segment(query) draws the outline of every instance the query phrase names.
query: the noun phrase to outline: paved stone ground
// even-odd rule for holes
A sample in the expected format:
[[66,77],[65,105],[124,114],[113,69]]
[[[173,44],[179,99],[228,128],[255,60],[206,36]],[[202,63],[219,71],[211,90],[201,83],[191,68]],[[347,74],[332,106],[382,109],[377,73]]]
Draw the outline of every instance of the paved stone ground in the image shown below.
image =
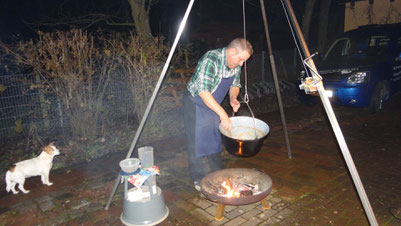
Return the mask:
[[[161,175],[157,179],[157,184],[162,190],[170,215],[159,225],[369,225],[368,221],[331,127],[320,106],[296,106],[285,110],[293,158],[288,160],[279,114],[275,112],[257,116],[267,122],[271,128],[271,133],[260,151],[255,157],[239,158],[224,153],[224,162],[226,167],[238,167],[259,169],[270,175],[273,181],[273,189],[267,199],[272,209],[264,210],[259,202],[241,206],[226,206],[224,219],[220,221],[214,220],[217,204],[208,200],[194,189],[187,170],[184,136],[179,136],[151,144],[155,150],[155,162],[161,170]],[[39,178],[27,179],[26,188],[32,191],[28,194],[11,195],[5,192],[4,180],[1,182],[0,201],[0,225],[121,225],[120,216],[122,212],[123,194],[123,185],[118,187],[109,210],[104,210],[119,170],[118,162],[125,157],[126,152],[115,154],[66,169],[52,171],[51,180],[55,185],[49,187],[42,185]],[[401,109],[401,99],[397,97],[385,105],[385,111],[373,116],[369,115],[360,109],[334,108],[353,158],[378,221],[380,225],[401,225],[401,221],[393,217],[388,210],[391,206],[401,206],[401,154],[400,149]]]

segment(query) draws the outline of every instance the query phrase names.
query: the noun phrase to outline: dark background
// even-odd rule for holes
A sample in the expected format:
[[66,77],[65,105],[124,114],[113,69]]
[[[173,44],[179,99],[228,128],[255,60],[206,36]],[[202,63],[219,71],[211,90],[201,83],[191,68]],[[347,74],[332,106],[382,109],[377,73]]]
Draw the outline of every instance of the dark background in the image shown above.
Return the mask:
[[[131,26],[111,26],[102,21],[93,22],[90,26],[86,23],[78,23],[74,25],[62,25],[63,21],[74,19],[81,21],[88,15],[105,15],[112,18],[115,22],[133,22],[130,13],[130,7],[127,0],[112,1],[108,0],[90,0],[86,1],[72,0],[3,0],[0,4],[0,18],[1,40],[5,42],[12,42],[17,40],[34,38],[37,30],[51,31],[67,29],[78,27],[94,31],[100,28],[106,30],[127,32],[135,28]],[[242,0],[197,0],[194,4],[185,30],[180,41],[201,41],[205,43],[205,48],[222,47],[235,37],[243,37],[243,27]],[[154,36],[162,35],[168,40],[173,40],[176,34],[177,29],[190,0],[159,0],[154,2],[150,12],[150,25]],[[280,0],[270,0],[265,2],[266,10],[273,49],[294,48],[294,43]],[[266,50],[266,42],[259,0],[246,0],[245,4],[246,12],[246,37],[253,43],[256,51]],[[344,0],[337,1],[333,0],[330,15],[330,28],[327,36],[333,38],[342,32],[344,21]],[[312,19],[309,44],[313,50],[317,36],[318,8]],[[291,1],[299,23],[301,24],[305,1]]]

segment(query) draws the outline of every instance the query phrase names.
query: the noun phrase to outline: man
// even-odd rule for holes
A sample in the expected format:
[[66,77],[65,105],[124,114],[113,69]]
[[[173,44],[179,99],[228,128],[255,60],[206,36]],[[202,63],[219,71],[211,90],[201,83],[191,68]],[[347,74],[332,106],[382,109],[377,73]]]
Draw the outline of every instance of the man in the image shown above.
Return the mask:
[[189,169],[191,177],[193,179],[196,190],[200,191],[200,181],[206,174],[206,170],[203,164],[203,158],[207,157],[208,167],[212,172],[223,168],[222,164],[221,155],[222,147],[221,136],[218,129],[219,123],[224,129],[231,130],[231,125],[230,118],[221,105],[228,91],[230,99],[230,104],[234,112],[238,111],[240,104],[237,98],[241,87],[240,82],[241,67],[246,60],[252,55],[253,51],[251,44],[243,38],[236,38],[227,47],[208,51],[202,57],[199,61],[194,73],[187,85],[187,89],[183,95],[184,122],[186,133]]

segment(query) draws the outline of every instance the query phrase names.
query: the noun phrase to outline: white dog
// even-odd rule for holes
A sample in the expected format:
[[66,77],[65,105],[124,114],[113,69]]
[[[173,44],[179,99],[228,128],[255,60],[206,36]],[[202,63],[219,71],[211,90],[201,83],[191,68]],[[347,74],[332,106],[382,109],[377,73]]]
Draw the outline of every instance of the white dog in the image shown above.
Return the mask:
[[15,194],[19,193],[15,189],[16,184],[19,184],[18,187],[23,193],[27,193],[30,191],[24,189],[24,185],[25,179],[34,176],[41,176],[42,183],[46,185],[50,186],[54,183],[49,182],[49,174],[52,167],[52,163],[54,156],[61,154],[55,146],[53,142],[48,145],[42,148],[41,154],[37,157],[19,162],[14,164],[6,173],[5,179],[6,181],[6,189],[8,193],[10,190]]

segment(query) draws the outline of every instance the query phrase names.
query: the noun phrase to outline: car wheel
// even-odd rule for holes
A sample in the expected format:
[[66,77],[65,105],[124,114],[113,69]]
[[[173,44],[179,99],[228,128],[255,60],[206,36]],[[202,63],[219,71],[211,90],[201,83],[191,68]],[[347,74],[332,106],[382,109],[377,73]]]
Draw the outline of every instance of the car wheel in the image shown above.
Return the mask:
[[374,90],[369,107],[368,106],[369,113],[374,114],[380,111],[382,108],[383,103],[387,93],[386,83],[382,82],[378,84],[377,84]]

